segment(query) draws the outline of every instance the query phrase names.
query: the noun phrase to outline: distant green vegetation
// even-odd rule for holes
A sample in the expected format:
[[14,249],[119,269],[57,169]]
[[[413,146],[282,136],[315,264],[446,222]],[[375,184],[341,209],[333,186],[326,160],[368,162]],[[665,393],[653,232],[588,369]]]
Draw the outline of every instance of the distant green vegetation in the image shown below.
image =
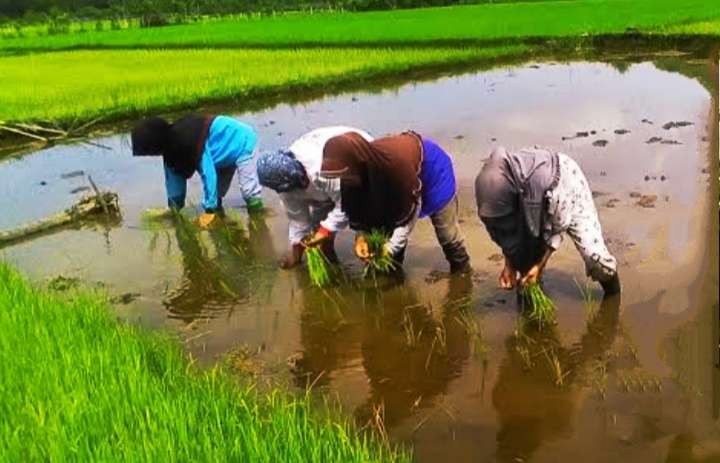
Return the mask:
[[290,47],[305,45],[377,45],[421,43],[426,44],[470,42],[476,41],[564,38],[603,34],[620,34],[629,29],[651,32],[674,26],[720,19],[720,3],[716,0],[685,0],[680,4],[675,0],[560,0],[562,1],[505,3],[360,13],[326,13],[312,14],[298,13],[163,27],[24,38],[0,40],[0,47],[7,50],[52,50],[76,48],[195,47],[237,47],[241,46]]
[[4,57],[0,59],[0,121],[52,121],[58,123],[75,123],[102,116],[107,119],[143,114],[160,110],[194,106],[201,102],[230,99],[240,102],[244,99],[266,95],[282,90],[302,90],[323,85],[403,72],[424,67],[476,61],[520,54],[528,51],[528,46],[512,46],[477,49],[355,49],[351,48],[282,50],[122,50],[59,52]]
[[236,378],[217,367],[208,371],[200,371],[186,360],[178,343],[166,336],[118,323],[102,296],[79,292],[62,297],[33,288],[14,271],[0,262],[0,391],[0,461],[231,461],[266,462],[408,462],[409,456],[359,434],[346,421],[338,420],[326,406],[315,408],[306,394],[298,397],[282,391],[260,392],[252,387],[240,385]]

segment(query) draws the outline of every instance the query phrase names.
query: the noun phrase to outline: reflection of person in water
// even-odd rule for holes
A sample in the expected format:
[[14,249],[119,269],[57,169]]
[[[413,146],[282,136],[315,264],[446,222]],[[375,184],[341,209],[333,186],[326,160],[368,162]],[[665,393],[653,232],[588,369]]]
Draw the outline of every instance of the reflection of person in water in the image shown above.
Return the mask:
[[539,281],[552,253],[558,249],[564,232],[570,236],[584,261],[587,274],[602,285],[606,295],[620,293],[620,286],[616,259],[607,249],[590,187],[582,171],[575,161],[564,154],[536,148],[510,152],[501,147],[494,150],[476,178],[475,188],[478,213],[492,240],[500,246],[505,257],[505,265],[499,279],[501,288],[510,289],[518,285],[518,273],[522,285]]
[[175,220],[175,233],[179,250],[182,256],[183,278],[179,286],[170,292],[165,300],[166,307],[176,317],[191,321],[202,314],[228,309],[240,301],[246,300],[259,289],[257,278],[268,278],[269,265],[274,255],[269,229],[261,216],[252,217],[248,222],[248,231],[244,230],[239,224],[226,221],[208,231],[203,231],[186,219],[178,215]]
[[[499,418],[500,429],[497,436],[498,460],[510,462],[527,461],[543,442],[570,435],[578,399],[577,390],[573,384],[587,364],[610,348],[616,336],[620,302],[620,296],[614,296],[603,301],[597,314],[587,326],[587,330],[578,344],[567,348],[560,346],[556,330],[549,329],[510,336],[506,342],[507,356],[500,365],[499,376],[492,394],[492,400]],[[552,364],[556,360],[562,372],[554,372]],[[562,388],[557,387],[558,375],[562,376]]]
[[470,355],[470,341],[467,329],[461,323],[460,310],[467,310],[463,305],[470,295],[472,283],[468,275],[451,279],[441,320],[437,320],[406,286],[399,285],[374,295],[359,295],[365,302],[358,323],[337,323],[337,317],[324,321],[320,313],[331,314],[336,313],[329,303],[324,309],[315,299],[305,301],[306,309],[303,315],[301,327],[301,340],[305,350],[296,367],[296,383],[301,387],[311,384],[319,385],[326,384],[332,376],[332,371],[345,367],[360,356],[372,390],[365,403],[356,410],[358,422],[366,423],[372,415],[374,407],[385,406],[385,425],[391,425],[410,415],[416,406],[422,407],[446,389],[451,380],[459,376],[464,363]]
[[[427,308],[418,304],[408,305],[411,301],[394,305],[384,304],[386,313],[382,324],[368,324],[362,344],[363,364],[372,389],[370,397],[356,412],[359,421],[363,423],[371,419],[374,408],[382,405],[384,409],[384,426],[391,426],[410,416],[415,408],[429,406],[434,397],[444,393],[452,380],[460,376],[463,367],[471,354],[471,345],[468,330],[461,322],[460,311],[469,310],[463,303],[471,293],[472,283],[469,277],[451,278],[440,320],[435,319]],[[417,338],[414,346],[408,346],[412,332]]]

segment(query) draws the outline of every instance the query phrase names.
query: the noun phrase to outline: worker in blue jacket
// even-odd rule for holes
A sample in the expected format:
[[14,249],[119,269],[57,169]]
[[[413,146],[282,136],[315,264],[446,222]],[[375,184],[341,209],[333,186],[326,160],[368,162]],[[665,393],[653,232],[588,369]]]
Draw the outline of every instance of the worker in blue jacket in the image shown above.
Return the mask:
[[236,170],[238,171],[240,187],[249,212],[253,213],[263,209],[261,190],[252,160],[257,141],[257,134],[252,127],[231,117],[192,114],[183,117],[171,124],[163,118],[151,117],[138,122],[131,132],[133,156],[163,156],[168,208],[179,209],[185,206],[187,180],[197,172],[202,179],[204,198],[202,204],[204,212],[197,221],[203,227],[209,227],[223,211],[222,199],[227,193]]

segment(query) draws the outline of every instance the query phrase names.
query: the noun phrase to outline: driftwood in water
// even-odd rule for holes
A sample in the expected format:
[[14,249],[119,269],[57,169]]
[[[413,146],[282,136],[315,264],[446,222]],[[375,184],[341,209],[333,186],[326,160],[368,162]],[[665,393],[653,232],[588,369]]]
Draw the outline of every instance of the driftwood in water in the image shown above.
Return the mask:
[[107,150],[111,150],[112,148],[87,139],[92,135],[89,129],[101,120],[99,117],[79,126],[73,125],[65,128],[53,125],[45,126],[34,123],[7,123],[0,120],[0,140],[3,139],[2,133],[10,134],[10,136],[21,140],[30,140],[32,143],[14,143],[10,142],[7,147],[3,142],[3,148],[11,151],[26,148],[38,148],[51,145],[57,142],[71,142],[76,141],[86,143]]
[[0,246],[26,238],[32,235],[48,231],[55,228],[74,223],[102,214],[111,217],[115,217],[119,216],[120,212],[117,194],[105,191],[98,194],[84,197],[76,204],[62,212],[39,220],[24,224],[12,230],[0,231]]

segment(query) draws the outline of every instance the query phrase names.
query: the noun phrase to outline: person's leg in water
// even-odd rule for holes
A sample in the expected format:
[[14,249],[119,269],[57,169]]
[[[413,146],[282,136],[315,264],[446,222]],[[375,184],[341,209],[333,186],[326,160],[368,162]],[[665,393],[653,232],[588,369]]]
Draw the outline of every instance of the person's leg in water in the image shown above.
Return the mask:
[[240,186],[244,200],[245,200],[247,209],[249,213],[263,212],[264,206],[261,195],[262,191],[257,175],[257,172],[253,161],[254,155],[247,159],[239,160],[236,166],[238,173]]
[[603,236],[602,229],[597,211],[588,182],[577,164],[572,159],[568,158],[568,162],[575,164],[570,171],[575,185],[573,196],[574,208],[571,222],[566,232],[571,238],[585,263],[587,275],[600,284],[607,295],[620,293],[621,289],[619,277],[617,270],[617,260],[610,252],[607,247]]
[[469,263],[470,259],[465,247],[463,238],[459,227],[458,214],[459,207],[457,197],[454,197],[444,208],[430,216],[438,241],[442,248],[445,256],[450,265],[450,269],[451,273],[466,273],[472,271]]

